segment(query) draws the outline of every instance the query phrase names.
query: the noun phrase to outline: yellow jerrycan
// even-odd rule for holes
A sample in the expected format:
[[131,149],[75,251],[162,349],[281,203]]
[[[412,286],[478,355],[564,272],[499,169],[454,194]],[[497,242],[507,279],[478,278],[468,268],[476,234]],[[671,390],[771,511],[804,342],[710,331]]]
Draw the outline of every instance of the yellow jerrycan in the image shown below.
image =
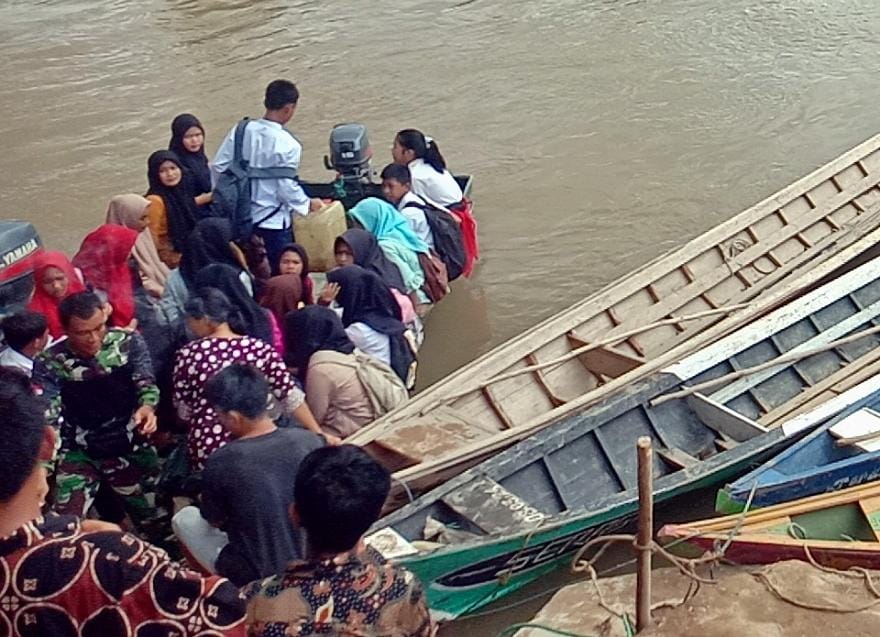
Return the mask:
[[340,201],[333,201],[320,209],[305,216],[295,215],[293,227],[296,242],[303,246],[309,256],[310,269],[315,272],[325,272],[335,267],[334,246],[335,238],[345,232],[347,228],[345,209]]

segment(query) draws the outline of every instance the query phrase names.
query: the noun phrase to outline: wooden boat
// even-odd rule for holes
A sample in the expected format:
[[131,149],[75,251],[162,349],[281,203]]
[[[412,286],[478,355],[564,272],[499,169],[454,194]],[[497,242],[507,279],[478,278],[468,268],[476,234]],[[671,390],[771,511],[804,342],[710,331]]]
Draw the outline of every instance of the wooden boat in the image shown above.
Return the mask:
[[834,491],[880,479],[880,392],[871,396],[867,405],[855,410],[849,410],[839,415],[761,466],[720,490],[716,500],[716,510],[720,513],[734,513],[743,510],[748,502],[751,509],[761,508],[818,494]]
[[842,569],[858,566],[870,569],[880,568],[880,482],[876,481],[840,491],[823,494],[750,512],[686,524],[663,526],[658,535],[661,542],[674,543],[676,552],[709,551],[724,545],[724,559],[739,564],[766,564],[789,559],[807,560],[811,558],[821,565]]
[[657,259],[471,362],[348,439],[365,447],[395,473],[395,497],[426,490],[505,447],[538,432],[548,424],[580,410],[617,390],[731,331],[819,280],[850,258],[879,242],[880,204],[880,139],[879,135],[671,253]]
[[[880,348],[880,330],[848,343],[806,356],[820,346],[828,348],[845,336],[880,323],[880,257],[849,272],[679,362],[624,389],[487,460],[377,522],[371,538],[421,578],[431,606],[439,618],[448,619],[470,612],[555,568],[582,544],[627,522],[637,509],[635,440],[640,436],[651,436],[656,450],[655,475],[656,500],[664,500],[713,484],[741,472],[808,429],[880,390],[880,377],[873,378],[792,419],[762,425],[758,419],[808,394],[822,394],[873,359]],[[733,370],[778,360],[781,353],[805,355],[801,360],[779,364],[772,371],[736,381],[711,393],[698,393],[662,402],[658,399],[686,383],[716,379]],[[444,543],[421,543],[439,534]]]

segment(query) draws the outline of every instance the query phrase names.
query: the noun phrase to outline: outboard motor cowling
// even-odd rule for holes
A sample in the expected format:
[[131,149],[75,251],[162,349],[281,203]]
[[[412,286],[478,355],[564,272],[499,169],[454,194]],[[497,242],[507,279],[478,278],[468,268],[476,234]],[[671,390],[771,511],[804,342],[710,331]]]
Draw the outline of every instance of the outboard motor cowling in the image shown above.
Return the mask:
[[344,181],[356,181],[367,183],[371,181],[372,174],[370,164],[372,153],[368,138],[366,126],[356,123],[338,124],[332,129],[329,142],[330,155],[324,157],[325,165],[328,169],[336,170]]
[[39,236],[33,225],[27,222],[18,220],[1,220],[0,225],[0,317],[19,310],[29,301],[33,288],[33,258],[43,248]]

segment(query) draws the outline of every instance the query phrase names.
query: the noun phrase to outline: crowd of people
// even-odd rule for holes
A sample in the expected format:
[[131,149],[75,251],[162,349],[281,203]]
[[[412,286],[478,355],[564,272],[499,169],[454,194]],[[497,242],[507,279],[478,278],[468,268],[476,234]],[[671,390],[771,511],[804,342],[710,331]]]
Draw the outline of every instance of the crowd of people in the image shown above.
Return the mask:
[[[32,577],[0,609],[13,634],[86,634],[88,625],[111,634],[152,634],[150,625],[161,634],[312,635],[429,635],[432,629],[422,591],[412,575],[385,562],[361,537],[379,516],[389,489],[389,473],[361,449],[343,443],[346,437],[406,400],[414,383],[423,311],[445,294],[450,279],[469,273],[477,254],[473,217],[435,142],[417,130],[401,130],[394,139],[391,163],[381,172],[384,198],[368,197],[347,210],[351,227],[334,240],[335,267],[318,290],[305,248],[293,242],[292,217],[319,212],[327,202],[309,197],[295,177],[303,148],[286,129],[300,98],[294,83],[278,79],[266,87],[263,118],[239,122],[224,139],[211,162],[205,153],[205,127],[190,113],[173,118],[171,143],[147,159],[147,193],[113,196],[104,223],[87,235],[72,260],[59,252],[41,251],[34,260],[34,293],[26,309],[4,318],[0,373],[0,571]],[[245,177],[247,224],[229,217],[218,183],[241,178],[241,165],[257,170]],[[176,564],[165,551],[189,562],[189,568]]]

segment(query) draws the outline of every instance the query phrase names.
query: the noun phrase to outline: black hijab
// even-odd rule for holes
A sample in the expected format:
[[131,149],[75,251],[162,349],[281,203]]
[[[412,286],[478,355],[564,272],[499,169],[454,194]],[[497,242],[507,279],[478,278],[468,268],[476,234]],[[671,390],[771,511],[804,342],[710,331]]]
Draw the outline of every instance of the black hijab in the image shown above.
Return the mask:
[[401,310],[390,290],[384,284],[377,274],[356,265],[350,265],[330,271],[327,275],[327,281],[339,284],[340,290],[336,300],[343,308],[342,323],[345,327],[357,322],[363,323],[380,333],[389,336],[391,367],[404,383],[408,383],[410,367],[415,359],[415,355],[405,335],[406,327],[401,320]]
[[352,250],[355,264],[376,273],[389,288],[395,288],[404,293],[406,288],[399,270],[385,255],[373,234],[361,228],[351,228],[336,238],[336,244],[341,241],[347,244]]
[[169,150],[173,151],[179,157],[184,169],[185,176],[188,181],[189,191],[195,195],[212,192],[212,182],[208,159],[204,151],[204,145],[195,153],[188,151],[183,144],[183,137],[191,127],[198,127],[204,135],[204,128],[199,120],[193,114],[183,113],[174,118],[171,125],[172,136],[169,145]]
[[234,312],[229,321],[229,325],[236,333],[257,338],[271,345],[273,342],[272,331],[266,310],[258,305],[249,293],[239,277],[241,270],[226,264],[212,264],[201,269],[196,276],[196,285],[198,289],[205,287],[211,287],[219,290],[224,293],[234,307]]
[[[148,160],[148,173],[149,189],[146,195],[156,195],[162,198],[165,206],[170,239],[175,251],[183,252],[186,238],[192,230],[200,216],[192,194],[187,187],[187,181],[185,177],[185,169],[180,159],[174,152],[166,150],[160,150],[151,154]],[[159,177],[159,167],[166,161],[174,162],[182,171],[182,178],[178,186],[170,187],[163,185]]]
[[235,257],[231,246],[232,238],[231,224],[228,219],[215,217],[200,220],[186,239],[179,266],[180,273],[189,290],[197,290],[196,279],[198,272],[210,264],[225,264],[234,268],[240,273],[243,269],[240,263]]
[[318,350],[330,350],[350,355],[354,350],[354,346],[349,339],[337,314],[329,308],[317,305],[311,305],[298,310],[289,312],[284,319],[284,335],[286,346],[285,359],[288,365],[297,369],[297,375],[301,378],[305,378],[310,358]]

